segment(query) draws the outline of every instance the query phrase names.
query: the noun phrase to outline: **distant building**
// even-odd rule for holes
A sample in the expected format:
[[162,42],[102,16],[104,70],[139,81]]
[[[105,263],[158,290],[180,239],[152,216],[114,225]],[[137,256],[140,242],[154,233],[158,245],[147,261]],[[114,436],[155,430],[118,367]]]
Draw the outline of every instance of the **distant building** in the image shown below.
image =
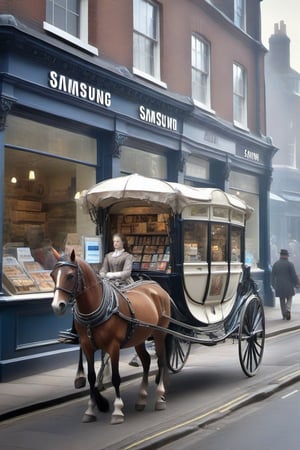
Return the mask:
[[290,38],[286,35],[286,24],[282,21],[274,26],[274,33],[269,39],[269,51],[266,56],[265,67],[266,95],[267,131],[273,140],[273,144],[280,149],[273,158],[273,181],[271,187],[270,218],[270,233],[280,249],[290,247],[291,258],[296,264],[296,269],[300,275],[300,257],[294,256],[293,248],[300,246],[300,206],[300,74],[290,67]]

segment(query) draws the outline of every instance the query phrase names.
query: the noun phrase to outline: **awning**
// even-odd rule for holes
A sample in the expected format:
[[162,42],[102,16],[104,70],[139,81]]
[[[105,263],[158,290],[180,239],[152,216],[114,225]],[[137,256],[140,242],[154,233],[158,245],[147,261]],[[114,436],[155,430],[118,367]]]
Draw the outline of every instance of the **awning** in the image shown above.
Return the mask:
[[142,176],[138,174],[131,174],[131,175],[109,179],[103,181],[93,186],[88,190],[82,193],[81,200],[85,200],[97,208],[106,208],[118,203],[128,201],[140,201],[158,204],[172,209],[174,213],[181,213],[184,207],[188,205],[206,202],[221,205],[230,205],[248,214],[251,212],[249,207],[239,198],[215,188],[199,188],[188,186],[181,184]]

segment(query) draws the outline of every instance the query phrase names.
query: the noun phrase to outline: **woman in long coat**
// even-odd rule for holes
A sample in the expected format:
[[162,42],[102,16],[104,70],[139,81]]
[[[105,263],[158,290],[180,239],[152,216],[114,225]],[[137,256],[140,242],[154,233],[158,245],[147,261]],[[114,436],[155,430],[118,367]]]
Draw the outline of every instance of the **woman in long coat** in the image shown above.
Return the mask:
[[280,259],[274,263],[272,269],[271,280],[273,288],[274,288],[276,297],[279,297],[282,316],[284,320],[290,320],[291,316],[291,312],[292,298],[295,294],[294,288],[298,285],[298,277],[293,263],[288,260],[289,254],[285,248],[280,251]]

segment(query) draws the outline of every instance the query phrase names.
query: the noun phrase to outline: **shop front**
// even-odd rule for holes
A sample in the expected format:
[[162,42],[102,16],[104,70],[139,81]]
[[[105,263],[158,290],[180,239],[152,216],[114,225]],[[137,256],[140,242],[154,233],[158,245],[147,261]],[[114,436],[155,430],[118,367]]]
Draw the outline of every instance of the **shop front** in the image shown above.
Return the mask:
[[297,273],[300,274],[300,216],[299,212],[300,192],[299,188],[300,182],[300,173],[298,169],[289,167],[280,167],[276,166],[274,169],[272,186],[270,218],[271,216],[271,224],[270,228],[271,234],[271,244],[274,256],[271,263],[274,263],[279,257],[280,248],[286,248],[289,250],[290,260],[294,263]]
[[[227,128],[205,112],[199,113],[189,99],[170,95],[161,88],[149,87],[111,67],[95,65],[90,57],[79,58],[76,53],[64,52],[17,29],[7,34],[5,48],[1,47],[0,69],[1,74],[0,95],[1,105],[0,136],[1,181],[0,190],[0,382],[77,361],[78,347],[59,344],[57,338],[60,330],[71,327],[72,309],[64,319],[55,318],[51,308],[53,286],[50,274],[57,257],[75,248],[77,253],[94,265],[97,271],[111,237],[100,238],[102,231],[81,208],[80,202],[76,201],[81,192],[102,180],[132,173],[194,186],[216,187],[243,196],[256,211],[246,241],[247,260],[264,286],[268,259],[261,236],[268,237],[268,224],[261,213],[268,207],[264,180],[270,178],[270,162],[265,155],[271,151],[263,140],[257,139],[252,143],[260,157],[259,161],[241,155],[240,146],[249,147],[246,136],[232,128]],[[163,216],[156,212],[155,227],[161,228],[161,235],[165,235]],[[143,227],[143,220],[135,217],[133,225],[129,216],[123,226]],[[168,246],[157,239],[148,246]],[[265,301],[270,301],[264,287]]]

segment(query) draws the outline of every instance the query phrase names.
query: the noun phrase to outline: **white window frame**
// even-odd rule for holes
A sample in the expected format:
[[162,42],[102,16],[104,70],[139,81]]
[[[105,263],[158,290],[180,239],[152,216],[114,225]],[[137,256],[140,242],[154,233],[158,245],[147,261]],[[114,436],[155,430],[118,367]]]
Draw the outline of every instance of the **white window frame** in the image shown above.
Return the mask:
[[246,29],[246,0],[234,0],[234,24],[241,29],[245,31]]
[[[166,83],[161,81],[160,70],[160,27],[159,6],[157,3],[150,0],[133,0],[133,73],[167,88]],[[150,49],[147,56],[147,48]],[[151,18],[151,12],[153,13]],[[142,18],[143,20],[138,20]]]
[[235,63],[233,65],[233,124],[244,129],[248,129],[247,126],[247,73],[245,68],[239,64]]
[[211,108],[210,76],[210,43],[201,37],[196,35],[191,35],[191,59],[192,95],[194,102],[197,106],[203,107],[207,109]]
[[[57,36],[93,54],[98,56],[98,49],[88,43],[88,0],[80,0],[79,23],[79,35],[78,37],[71,34],[47,21],[47,17],[43,23],[44,30]],[[46,0],[51,1],[53,0]]]

